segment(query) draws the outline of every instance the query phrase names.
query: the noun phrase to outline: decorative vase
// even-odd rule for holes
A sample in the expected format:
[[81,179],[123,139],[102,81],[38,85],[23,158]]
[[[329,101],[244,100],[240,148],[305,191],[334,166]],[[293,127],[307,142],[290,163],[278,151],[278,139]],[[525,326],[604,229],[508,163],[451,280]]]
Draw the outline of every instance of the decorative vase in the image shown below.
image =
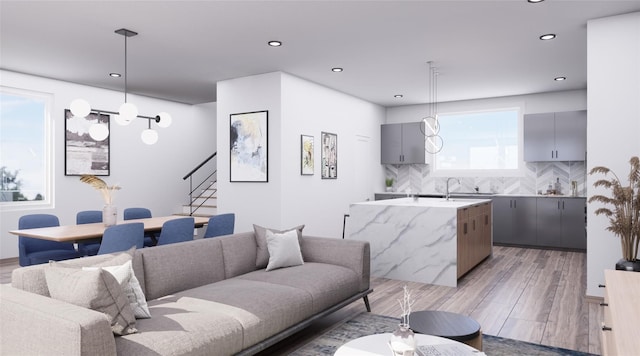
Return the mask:
[[632,271],[636,272],[640,272],[640,260],[633,261],[629,261],[625,259],[621,259],[616,263],[615,268],[617,270]]
[[387,186],[386,188],[386,192],[393,192],[393,187],[391,186]]
[[410,328],[408,324],[401,323],[398,327],[393,333],[389,341],[389,346],[395,356],[413,356],[416,349],[416,342],[415,338],[414,333]]
[[117,210],[116,206],[108,204],[103,207],[102,216],[102,220],[105,226],[108,226],[115,225],[117,221]]

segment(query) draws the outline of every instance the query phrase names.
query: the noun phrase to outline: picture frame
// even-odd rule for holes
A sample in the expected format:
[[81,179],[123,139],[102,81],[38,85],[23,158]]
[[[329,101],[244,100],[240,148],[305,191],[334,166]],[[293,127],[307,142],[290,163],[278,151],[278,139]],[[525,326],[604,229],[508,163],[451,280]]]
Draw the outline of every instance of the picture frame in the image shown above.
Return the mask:
[[88,175],[103,176],[110,176],[110,134],[105,140],[101,141],[94,140],[89,134],[89,129],[94,123],[106,124],[108,129],[110,125],[110,117],[108,114],[96,113],[91,113],[86,117],[75,117],[69,109],[65,109],[65,176],[72,176]]
[[268,182],[268,111],[257,111],[251,112],[232,114],[230,116],[230,182]]
[[338,155],[337,146],[337,134],[326,132],[321,132],[321,160],[322,164],[321,169],[321,179],[337,179],[337,159]]
[[314,137],[309,135],[301,135],[301,175],[314,175],[314,163],[315,159],[314,148]]

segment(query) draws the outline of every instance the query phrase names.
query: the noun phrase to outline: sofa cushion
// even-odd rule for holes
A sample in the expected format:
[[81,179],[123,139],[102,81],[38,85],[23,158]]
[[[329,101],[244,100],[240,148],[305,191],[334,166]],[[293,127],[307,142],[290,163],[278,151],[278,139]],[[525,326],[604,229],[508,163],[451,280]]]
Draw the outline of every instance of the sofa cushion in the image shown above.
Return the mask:
[[257,268],[255,265],[257,249],[254,232],[245,232],[243,233],[237,233],[233,235],[220,237],[217,238],[221,244],[224,262],[225,279],[231,278],[239,275],[253,271]]
[[216,282],[224,279],[224,263],[219,239],[201,239],[143,249],[141,253],[143,261],[147,300],[156,299],[177,292]]
[[150,310],[153,316],[151,319],[141,319],[137,321],[138,333],[120,337],[116,339],[117,355],[232,355],[242,350],[243,329],[239,321],[223,312],[219,311],[221,308],[218,304],[205,301],[178,299],[171,295],[157,300],[149,301]]
[[[181,292],[166,298],[186,307],[195,308],[195,305],[209,305],[217,311],[234,318],[243,326],[243,349],[251,346],[309,317],[312,313],[312,299],[308,292],[294,287],[237,278],[233,278],[208,285]],[[155,311],[152,307],[151,311],[155,318]]]
[[300,265],[304,263],[301,252],[297,232],[293,230],[280,234],[267,230],[266,235],[269,254],[269,261],[265,271],[269,271],[280,268]]
[[300,290],[304,290],[312,299],[313,304],[312,312],[317,313],[357,293],[359,288],[359,277],[353,270],[343,267],[329,264],[305,262],[303,265],[280,269],[272,271],[259,270],[237,277],[239,279],[258,281],[274,285],[289,286]]
[[72,268],[50,267],[45,269],[45,275],[48,287],[52,298],[101,312],[108,316],[113,333],[117,335],[124,335],[136,332],[135,325],[135,318],[132,310],[120,284],[112,274],[103,269],[89,270],[84,270]]
[[264,227],[253,224],[254,230],[257,247],[256,264],[256,268],[264,268],[267,266],[269,259],[269,254],[267,244],[266,235],[266,231],[269,230],[276,233],[281,233],[292,230],[296,230],[298,234],[299,239],[303,238],[302,237],[302,231],[305,225],[302,225],[289,229],[283,231]]

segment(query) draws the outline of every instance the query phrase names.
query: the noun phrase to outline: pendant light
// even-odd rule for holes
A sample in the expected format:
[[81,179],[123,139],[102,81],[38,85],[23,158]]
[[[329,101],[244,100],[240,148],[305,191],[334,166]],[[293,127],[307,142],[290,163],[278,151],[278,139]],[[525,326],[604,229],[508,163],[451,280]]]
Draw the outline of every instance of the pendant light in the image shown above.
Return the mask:
[[428,87],[427,101],[429,105],[428,115],[421,120],[424,122],[424,129],[423,133],[425,137],[425,152],[432,154],[438,153],[442,149],[443,141],[439,134],[440,126],[437,113],[438,100],[437,93],[437,83],[439,74],[436,67],[433,66],[433,61],[428,62],[428,78],[427,89]]
[[[124,102],[119,108],[118,112],[103,110],[92,109],[89,103],[83,99],[76,99],[71,102],[70,109],[73,115],[77,117],[86,117],[92,113],[99,113],[114,114],[116,123],[124,126],[130,124],[135,118],[139,118],[148,120],[148,128],[142,132],[141,137],[143,142],[150,145],[156,143],[158,139],[158,134],[155,130],[151,129],[151,121],[155,121],[160,127],[165,128],[170,126],[172,122],[172,116],[166,112],[162,112],[154,117],[140,115],[136,106],[127,100],[128,88],[128,53],[127,38],[138,35],[138,33],[127,29],[122,28],[115,31],[115,33],[124,36]],[[90,126],[89,133],[91,138],[97,141],[104,141],[109,135],[109,130],[107,126],[98,122]]]

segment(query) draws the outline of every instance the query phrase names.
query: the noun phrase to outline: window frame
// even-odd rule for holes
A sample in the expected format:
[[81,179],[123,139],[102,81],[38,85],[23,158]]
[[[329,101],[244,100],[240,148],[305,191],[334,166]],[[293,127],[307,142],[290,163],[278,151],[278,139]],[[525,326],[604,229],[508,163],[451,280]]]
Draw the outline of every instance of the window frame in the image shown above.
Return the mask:
[[[451,115],[474,114],[478,114],[492,112],[517,111],[517,119],[518,167],[514,169],[437,169],[436,164],[436,158],[439,153],[429,154],[430,175],[434,177],[521,177],[525,176],[525,164],[523,154],[523,147],[524,127],[523,129],[524,104],[515,104],[498,105],[480,109],[474,109],[445,112],[438,114],[438,117]],[[441,136],[443,140],[443,147],[446,147],[447,141],[446,137]]]
[[5,86],[0,85],[0,93],[10,95],[23,97],[42,101],[44,105],[43,119],[43,148],[44,166],[43,170],[44,186],[44,200],[38,200],[0,202],[0,211],[13,211],[30,210],[36,208],[54,208],[54,166],[53,162],[54,142],[54,119],[52,115],[53,100],[54,94],[18,88]]

